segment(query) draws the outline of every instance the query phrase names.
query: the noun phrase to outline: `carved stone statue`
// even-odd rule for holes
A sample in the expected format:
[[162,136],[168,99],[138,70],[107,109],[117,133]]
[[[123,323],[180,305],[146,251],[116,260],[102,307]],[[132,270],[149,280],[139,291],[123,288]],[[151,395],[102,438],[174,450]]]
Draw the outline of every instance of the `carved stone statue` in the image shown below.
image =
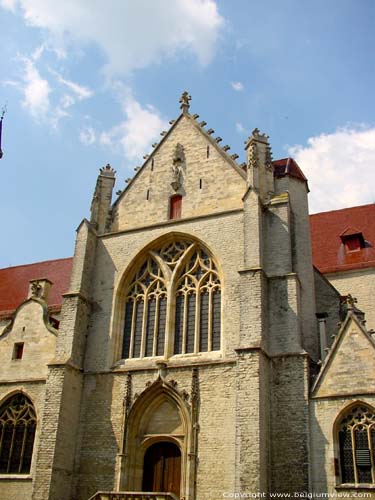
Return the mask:
[[182,185],[183,181],[183,177],[185,166],[185,158],[184,149],[182,145],[178,143],[175,148],[174,157],[173,156],[172,174],[173,178],[171,184],[174,190],[177,191]]

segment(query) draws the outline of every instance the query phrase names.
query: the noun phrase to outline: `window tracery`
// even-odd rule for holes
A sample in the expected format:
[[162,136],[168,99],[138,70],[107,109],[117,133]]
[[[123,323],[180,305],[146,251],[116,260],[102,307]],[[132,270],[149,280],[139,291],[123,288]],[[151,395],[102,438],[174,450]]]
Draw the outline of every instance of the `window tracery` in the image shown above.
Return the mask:
[[220,319],[221,297],[220,283],[214,261],[201,249],[197,249],[186,263],[183,273],[177,284],[176,299],[176,312],[175,331],[174,354],[180,354],[210,351],[220,349]]
[[375,484],[375,415],[374,411],[365,405],[361,404],[353,407],[348,411],[340,421],[338,429],[338,435],[340,458],[341,482],[350,484],[361,483]]
[[212,257],[197,244],[184,240],[174,240],[149,253],[127,288],[125,302],[125,314],[122,358],[133,358],[215,351],[220,350],[221,322],[221,286],[217,268]]
[[30,400],[24,394],[18,393],[7,399],[0,408],[0,473],[7,473],[26,474],[30,472],[31,463],[36,427],[36,416],[34,408]]
[[137,272],[129,288],[127,295],[125,309],[125,321],[123,349],[122,358],[134,358],[148,356],[155,356],[164,354],[164,347],[166,315],[166,300],[167,294],[164,277],[160,268],[156,261],[150,255],[146,261]]

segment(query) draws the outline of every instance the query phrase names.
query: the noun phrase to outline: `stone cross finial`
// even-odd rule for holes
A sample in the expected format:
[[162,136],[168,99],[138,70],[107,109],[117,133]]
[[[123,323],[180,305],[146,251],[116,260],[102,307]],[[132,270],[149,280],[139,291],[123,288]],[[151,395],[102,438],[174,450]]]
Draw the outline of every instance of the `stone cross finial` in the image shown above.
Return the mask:
[[356,303],[358,302],[356,298],[355,298],[350,294],[348,294],[345,300],[345,302],[347,305],[348,309],[352,309],[354,308]]
[[191,97],[187,91],[184,91],[182,94],[180,99],[179,102],[181,104],[180,109],[181,109],[183,113],[188,112],[188,111],[190,107],[189,101],[191,100]]

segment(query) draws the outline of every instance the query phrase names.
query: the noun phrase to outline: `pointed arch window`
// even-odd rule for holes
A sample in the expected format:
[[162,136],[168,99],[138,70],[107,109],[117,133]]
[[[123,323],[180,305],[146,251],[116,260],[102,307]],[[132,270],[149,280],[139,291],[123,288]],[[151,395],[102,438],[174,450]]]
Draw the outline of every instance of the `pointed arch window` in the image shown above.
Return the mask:
[[346,484],[375,484],[375,412],[365,404],[360,404],[347,411],[340,421],[338,427],[338,437],[340,468],[341,483]]
[[127,288],[125,299],[125,314],[122,359],[218,351],[221,345],[221,285],[218,272],[214,260],[205,250],[195,243],[187,241],[172,241],[149,253],[137,271]]
[[160,267],[150,255],[136,274],[129,288],[126,299],[125,314],[124,336],[122,358],[134,358],[163,355],[164,351],[165,329],[166,323],[166,301],[167,295],[165,283]]
[[177,282],[174,354],[180,354],[212,351],[220,349],[221,303],[221,287],[215,264],[205,251],[199,248],[191,256],[186,262],[181,276]]
[[36,428],[36,415],[33,405],[27,396],[21,393],[17,393],[5,401],[0,408],[0,473],[5,474],[9,473],[16,474],[25,474],[29,473],[31,464]]

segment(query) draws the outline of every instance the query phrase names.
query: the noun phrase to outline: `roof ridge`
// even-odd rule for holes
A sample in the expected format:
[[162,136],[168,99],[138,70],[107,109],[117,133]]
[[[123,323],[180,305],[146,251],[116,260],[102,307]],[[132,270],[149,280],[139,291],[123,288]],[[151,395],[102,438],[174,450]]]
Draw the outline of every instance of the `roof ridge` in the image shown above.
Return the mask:
[[13,269],[24,267],[34,266],[39,264],[43,264],[45,263],[62,261],[67,260],[73,260],[73,256],[69,257],[55,259],[51,259],[42,261],[32,262],[34,263],[21,264],[13,266],[3,267],[5,268],[0,268],[0,271],[4,270]]
[[342,208],[340,209],[329,210],[321,212],[313,213],[315,214],[310,214],[310,217],[319,215],[324,214],[336,212],[340,212],[348,210],[352,210],[359,209],[372,206],[375,207],[375,203],[373,202],[374,203],[369,203],[367,204],[354,206]]

